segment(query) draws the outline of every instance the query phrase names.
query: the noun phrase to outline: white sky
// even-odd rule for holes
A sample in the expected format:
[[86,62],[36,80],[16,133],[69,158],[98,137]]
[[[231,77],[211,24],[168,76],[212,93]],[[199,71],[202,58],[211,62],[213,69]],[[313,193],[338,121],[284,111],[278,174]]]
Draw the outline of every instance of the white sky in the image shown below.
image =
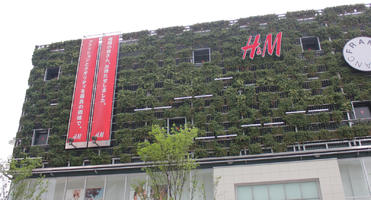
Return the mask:
[[332,6],[362,3],[371,3],[366,0],[308,0],[304,1],[274,0],[254,1],[250,0],[238,1],[231,0],[225,1],[196,0],[170,1],[158,0],[154,1],[132,0],[107,0],[103,1],[89,0],[65,0],[61,1],[47,0],[2,0],[0,4],[0,38],[1,42],[0,51],[1,70],[0,75],[0,123],[3,136],[0,140],[0,159],[5,159],[11,155],[13,147],[7,143],[15,136],[17,131],[29,75],[32,66],[31,59],[35,45],[39,45],[68,40],[82,38],[82,36],[116,31],[129,32],[144,30],[151,30],[173,26],[190,25],[197,23],[221,20],[229,20],[252,16],[268,14],[279,14],[294,11],[312,9],[321,9]]

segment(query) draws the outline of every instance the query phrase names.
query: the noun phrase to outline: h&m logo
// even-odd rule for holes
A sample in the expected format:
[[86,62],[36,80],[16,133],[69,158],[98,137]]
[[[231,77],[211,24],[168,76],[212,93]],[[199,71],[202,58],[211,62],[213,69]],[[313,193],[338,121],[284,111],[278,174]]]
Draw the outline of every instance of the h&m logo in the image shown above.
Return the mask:
[[282,32],[277,33],[277,35],[272,45],[272,33],[271,33],[267,35],[264,43],[263,50],[261,49],[260,44],[260,34],[256,35],[253,44],[250,44],[252,37],[250,35],[248,41],[245,46],[240,49],[244,50],[242,59],[245,59],[248,51],[250,51],[249,57],[250,59],[254,59],[255,54],[264,57],[265,57],[267,50],[269,55],[273,55],[274,48],[276,50],[274,54],[278,57],[280,57],[281,53],[281,48]]

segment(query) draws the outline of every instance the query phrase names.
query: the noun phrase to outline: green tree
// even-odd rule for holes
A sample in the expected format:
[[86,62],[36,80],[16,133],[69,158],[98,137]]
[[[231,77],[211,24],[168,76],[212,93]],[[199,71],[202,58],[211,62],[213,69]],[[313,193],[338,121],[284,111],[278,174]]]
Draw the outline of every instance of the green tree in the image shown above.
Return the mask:
[[[172,129],[171,134],[168,134],[166,130],[156,125],[152,127],[152,131],[148,134],[153,138],[153,142],[146,141],[138,145],[138,153],[141,158],[147,165],[144,170],[150,179],[149,183],[151,187],[151,199],[161,200],[165,199],[174,200],[180,200],[183,193],[185,184],[189,178],[190,172],[198,166],[195,160],[190,157],[189,152],[190,148],[194,142],[194,138],[196,137],[198,130],[197,128],[188,128],[188,127],[177,129]],[[142,198],[149,195],[144,195],[143,184],[140,184],[134,189],[141,193]],[[188,191],[193,195],[194,191]],[[192,182],[193,185],[198,185],[194,182]]]
[[41,159],[35,158],[27,158],[20,160],[12,160],[9,162],[0,166],[0,173],[12,181],[10,188],[9,195],[13,200],[24,199],[37,200],[41,199],[42,194],[47,191],[46,187],[48,183],[45,181],[43,175],[35,179],[29,179],[32,175],[32,170],[36,168],[41,166]]

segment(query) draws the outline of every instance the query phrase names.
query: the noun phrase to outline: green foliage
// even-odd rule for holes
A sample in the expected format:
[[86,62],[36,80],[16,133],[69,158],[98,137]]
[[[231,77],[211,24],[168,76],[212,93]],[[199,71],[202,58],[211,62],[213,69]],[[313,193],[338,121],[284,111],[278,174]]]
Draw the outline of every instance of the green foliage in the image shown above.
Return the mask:
[[1,168],[0,172],[10,179],[11,179],[12,183],[9,193],[10,196],[15,200],[21,199],[40,200],[42,195],[47,191],[47,182],[42,175],[34,179],[29,179],[32,175],[32,170],[41,166],[41,159],[26,158],[19,160],[11,160],[9,169]]
[[[238,155],[239,150],[246,149],[250,143],[271,148],[275,151],[285,151],[284,146],[300,141],[323,140],[368,136],[369,125],[362,129],[357,126],[341,128],[333,132],[324,130],[309,130],[310,125],[320,124],[322,129],[333,122],[340,126],[347,126],[342,123],[344,112],[351,111],[351,101],[371,100],[371,82],[368,76],[363,73],[357,73],[346,64],[341,54],[344,45],[350,38],[370,34],[370,9],[361,4],[328,8],[320,15],[312,10],[286,13],[286,19],[278,19],[277,15],[267,15],[239,19],[233,26],[227,21],[219,21],[192,25],[188,31],[185,27],[172,27],[156,30],[157,35],[151,35],[148,30],[121,35],[126,42],[121,43],[117,74],[113,132],[112,137],[113,145],[103,154],[87,149],[78,149],[65,151],[64,147],[79,56],[81,40],[54,43],[45,48],[35,49],[32,60],[33,68],[30,73],[29,83],[20,124],[21,129],[17,134],[17,139],[22,140],[21,145],[14,148],[14,157],[19,158],[30,156],[40,156],[52,167],[65,166],[69,162],[73,165],[81,165],[84,159],[89,159],[93,165],[109,163],[112,157],[119,157],[121,162],[132,162],[137,155],[137,144],[146,140],[151,141],[155,138],[147,133],[152,125],[167,126],[167,118],[185,117],[199,128],[198,136],[238,135],[228,143],[218,139],[206,145],[201,143],[192,144],[192,149],[198,158],[212,156]],[[263,40],[267,33],[273,33],[283,32],[281,57],[267,56],[263,58],[256,56],[254,60],[241,60],[241,47],[246,44],[248,37],[260,33]],[[193,49],[211,47],[211,62],[195,67],[191,62]],[[302,51],[299,38],[303,36],[316,36],[320,38],[322,52]],[[51,128],[51,132],[47,146],[32,146],[32,129]],[[278,117],[291,129],[285,130],[283,126],[272,127],[270,132],[264,132],[266,127],[260,128],[240,128],[246,124],[271,122]],[[329,105],[333,106],[330,112],[310,115],[306,114],[284,114],[288,111],[308,110],[308,106],[320,106]],[[45,69],[60,66],[61,72],[59,79],[44,81]],[[202,95],[213,94],[210,98],[194,98],[183,101],[173,100],[177,97]],[[134,112],[135,108],[151,108],[172,105],[171,109]],[[216,82],[215,78],[233,76],[232,80]],[[355,15],[342,15],[355,9],[364,13]],[[323,85],[323,81],[329,81],[331,85]],[[282,136],[284,141],[273,141]],[[51,106],[51,102],[58,102],[57,106]],[[304,131],[294,132],[293,128]],[[297,19],[312,18],[307,21]],[[56,48],[64,51],[55,52]]]
[[250,144],[249,147],[249,153],[252,154],[257,154],[262,153],[262,149],[260,144],[254,143],[255,144]]
[[268,147],[273,147],[276,143],[274,139],[273,135],[269,134],[265,135],[263,137],[263,144]]
[[296,141],[295,132],[289,132],[285,134],[283,139],[285,143],[289,145],[290,144],[294,144]]
[[181,199],[183,193],[184,185],[188,177],[189,172],[197,167],[196,161],[192,159],[188,153],[196,135],[197,135],[198,129],[185,127],[178,130],[173,129],[172,134],[168,134],[165,129],[158,126],[153,126],[151,131],[149,134],[153,139],[152,143],[148,141],[143,142],[138,145],[138,154],[140,157],[148,166],[143,169],[150,178],[151,189],[152,187],[154,189],[153,198],[158,199],[163,195],[162,190],[164,186],[168,189],[168,194],[171,200],[176,200]]

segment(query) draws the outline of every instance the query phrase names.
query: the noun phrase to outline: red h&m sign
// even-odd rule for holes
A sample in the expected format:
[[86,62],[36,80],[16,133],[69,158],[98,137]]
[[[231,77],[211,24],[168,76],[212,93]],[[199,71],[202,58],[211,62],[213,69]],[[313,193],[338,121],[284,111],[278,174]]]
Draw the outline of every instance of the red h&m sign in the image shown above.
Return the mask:
[[99,65],[96,83],[96,91],[95,95],[92,122],[91,132],[89,140],[88,147],[105,146],[110,146],[110,135],[112,111],[114,94],[114,90],[116,75],[117,63],[118,49],[119,39],[119,35],[114,35],[112,36],[106,36],[102,38],[101,50],[100,51]]
[[276,50],[275,55],[279,57],[281,53],[281,46],[282,32],[277,33],[277,35],[272,45],[272,35],[271,33],[267,35],[264,44],[263,50],[261,49],[260,44],[260,34],[256,35],[253,43],[251,44],[250,45],[252,37],[250,35],[247,43],[245,47],[240,48],[244,51],[242,59],[245,59],[248,51],[250,51],[249,57],[250,59],[254,59],[255,53],[256,55],[260,55],[264,58],[267,51],[269,55],[273,55],[274,48]]
[[84,39],[81,46],[80,55],[75,84],[75,88],[73,97],[68,130],[66,144],[65,149],[77,148],[82,148],[87,147],[87,142],[91,102],[96,65],[97,55],[98,50],[99,38],[92,38],[88,39]]

